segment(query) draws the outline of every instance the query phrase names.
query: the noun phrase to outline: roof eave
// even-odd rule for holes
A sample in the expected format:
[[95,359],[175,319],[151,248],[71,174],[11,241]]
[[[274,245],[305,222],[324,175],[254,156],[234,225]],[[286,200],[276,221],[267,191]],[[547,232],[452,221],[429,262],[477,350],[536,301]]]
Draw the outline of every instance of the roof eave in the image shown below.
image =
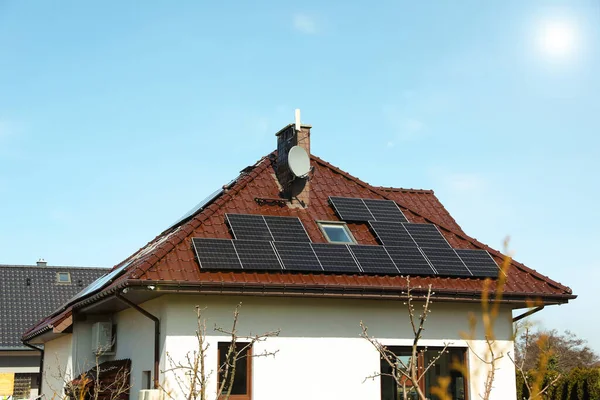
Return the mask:
[[[172,281],[174,282],[143,280],[129,280],[118,289],[114,288],[98,295],[98,299],[91,299],[82,306],[109,295],[126,286],[133,290],[150,290],[158,294],[178,293],[183,294],[189,293],[216,294],[235,294],[269,296],[330,297],[372,299],[399,299],[406,298],[406,287],[366,286],[352,286],[305,284],[293,284],[242,282],[216,282],[212,281],[186,282]],[[578,296],[570,294],[559,294],[521,293],[513,292],[503,294],[501,303],[518,305],[525,307],[533,301],[547,305],[564,304]],[[439,301],[459,301],[480,303],[482,293],[478,291],[450,289],[433,289],[432,297]],[[427,288],[421,287],[411,288],[412,293],[421,297],[427,293]],[[493,296],[494,292],[489,293]]]

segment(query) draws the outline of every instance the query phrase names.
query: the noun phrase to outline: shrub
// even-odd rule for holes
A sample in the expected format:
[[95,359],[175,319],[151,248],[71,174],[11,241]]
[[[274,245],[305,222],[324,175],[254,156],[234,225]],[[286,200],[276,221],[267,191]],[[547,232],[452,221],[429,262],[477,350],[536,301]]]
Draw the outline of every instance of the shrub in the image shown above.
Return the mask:
[[[550,387],[542,396],[542,400],[600,400],[600,368],[575,368],[567,374],[562,376],[554,386]],[[529,399],[530,396],[521,373],[516,373],[517,399]],[[557,376],[557,372],[553,371],[549,371],[545,377],[543,387]]]

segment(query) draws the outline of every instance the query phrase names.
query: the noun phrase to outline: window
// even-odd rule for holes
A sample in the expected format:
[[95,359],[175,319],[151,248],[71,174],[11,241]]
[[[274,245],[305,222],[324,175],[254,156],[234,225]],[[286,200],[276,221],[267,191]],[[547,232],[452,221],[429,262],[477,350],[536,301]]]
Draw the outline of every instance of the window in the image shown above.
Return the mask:
[[[454,359],[464,364],[466,357],[466,353],[465,349],[457,348],[449,348],[428,371],[423,379],[418,382],[420,387],[424,392],[428,399],[435,400],[440,400],[437,396],[431,394],[430,388],[438,384],[438,377],[450,377],[450,384],[448,388],[449,396],[454,400],[468,400],[467,394],[467,383],[466,379],[460,372],[451,368]],[[399,400],[403,399],[403,393],[405,389],[409,399],[418,399],[417,393],[409,379],[403,387],[397,387],[395,380],[391,376],[381,375],[381,400]],[[423,352],[419,352],[417,359],[417,365],[419,369],[426,367],[442,348],[428,348]],[[388,347],[397,356],[398,364],[401,362],[407,365],[410,360],[411,349],[407,347]],[[382,374],[393,374],[393,368],[383,359],[381,359],[380,369]]]
[[326,238],[330,243],[356,243],[350,231],[347,226],[344,222],[318,222],[318,225]]
[[[225,379],[223,393],[226,393],[229,387],[231,387],[231,393],[230,400],[251,400],[251,395],[252,366],[251,357],[251,348],[248,348],[248,343],[236,343],[234,352],[237,353],[237,356],[233,353],[228,356],[231,342],[218,342],[218,361],[219,365],[218,384],[219,388]],[[235,374],[228,373],[229,376],[225,376],[225,370],[228,364],[230,372],[232,369],[234,359],[238,359],[235,365]]]
[[70,283],[71,281],[70,273],[68,272],[58,272],[57,275],[57,282],[60,283]]

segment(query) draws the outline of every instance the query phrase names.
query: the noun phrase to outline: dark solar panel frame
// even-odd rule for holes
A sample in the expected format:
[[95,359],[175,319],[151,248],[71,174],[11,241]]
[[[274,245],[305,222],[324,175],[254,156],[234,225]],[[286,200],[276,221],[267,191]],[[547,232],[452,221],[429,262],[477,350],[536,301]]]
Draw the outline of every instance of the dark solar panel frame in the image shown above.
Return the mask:
[[286,242],[281,241],[272,243],[282,263],[285,270],[294,271],[323,272],[324,270],[310,243],[302,242]]
[[309,242],[311,241],[302,223],[298,217],[263,216],[264,219],[274,241],[305,242]]
[[420,224],[408,223],[403,225],[419,247],[440,248],[452,248],[450,245],[438,229],[436,225],[432,224]]
[[473,275],[453,248],[447,248],[439,247],[437,248],[423,247],[420,249],[435,269],[438,275],[455,277],[464,276],[469,277]]
[[192,242],[195,253],[201,269],[218,270],[239,270],[244,269],[231,239],[197,238],[193,238]]
[[348,273],[360,273],[361,271],[359,266],[347,245],[322,243],[312,243],[311,245],[325,272]]
[[369,221],[369,224],[381,243],[386,246],[416,246],[417,244],[405,228],[405,224],[395,222],[377,221]]
[[376,221],[383,221],[394,222],[407,223],[408,221],[400,209],[394,201],[390,200],[368,199],[363,199],[365,204]]
[[244,270],[282,270],[283,268],[278,256],[270,241],[242,240],[234,240],[233,244]]
[[382,274],[398,274],[399,272],[395,264],[383,246],[363,245],[348,245],[349,248],[363,272],[367,273]]
[[235,238],[239,240],[259,240],[272,241],[273,237],[263,216],[262,215],[248,214],[226,214],[226,218]]
[[475,277],[484,277],[497,278],[501,270],[491,256],[486,250],[472,249],[456,249],[456,252]]
[[335,210],[342,220],[347,221],[367,221],[375,219],[362,199],[358,198],[348,198],[331,196],[329,199]]
[[426,276],[437,275],[436,271],[426,258],[418,247],[415,245],[413,246],[385,246],[385,248],[391,258],[394,262],[398,270],[401,275],[420,276]]

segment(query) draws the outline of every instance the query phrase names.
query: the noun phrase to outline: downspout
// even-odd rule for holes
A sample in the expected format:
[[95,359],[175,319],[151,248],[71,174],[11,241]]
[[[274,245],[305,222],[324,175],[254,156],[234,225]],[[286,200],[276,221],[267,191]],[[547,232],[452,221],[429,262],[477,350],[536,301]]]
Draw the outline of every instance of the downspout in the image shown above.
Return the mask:
[[159,363],[160,351],[159,347],[160,329],[160,320],[156,317],[136,304],[127,299],[123,297],[118,292],[114,294],[116,298],[130,307],[134,309],[153,321],[154,321],[155,327],[154,352],[154,389],[159,389]]
[[38,351],[40,352],[40,372],[38,386],[38,393],[41,394],[42,392],[43,375],[44,361],[44,357],[45,353],[43,348],[40,348],[36,346],[34,346],[25,341],[21,341],[25,346]]
[[518,321],[542,310],[546,306],[542,305],[534,308],[528,311],[513,318],[512,321],[513,323]]

